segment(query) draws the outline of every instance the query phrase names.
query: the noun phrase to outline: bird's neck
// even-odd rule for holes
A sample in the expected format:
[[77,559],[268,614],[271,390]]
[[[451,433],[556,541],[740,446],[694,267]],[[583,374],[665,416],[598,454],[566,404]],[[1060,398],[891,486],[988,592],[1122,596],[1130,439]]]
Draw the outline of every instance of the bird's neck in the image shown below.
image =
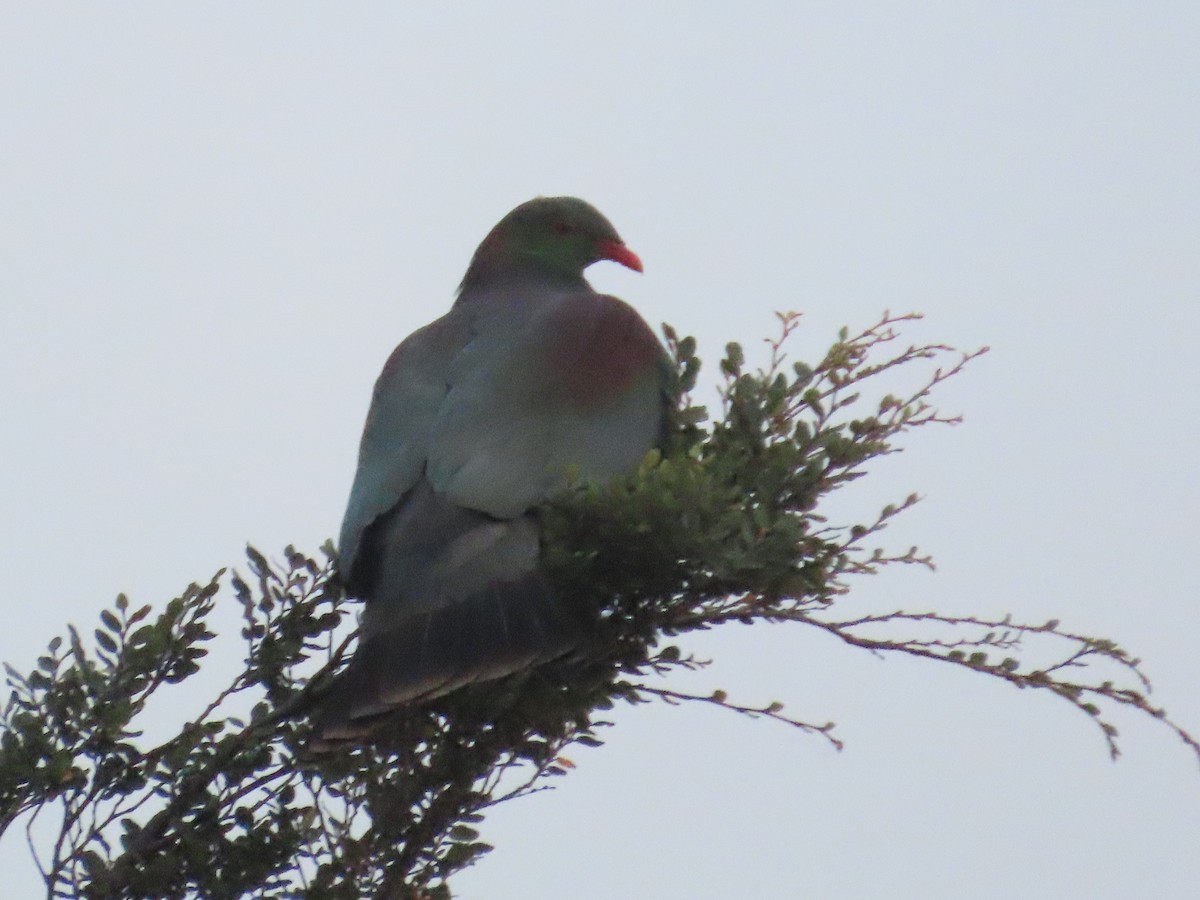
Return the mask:
[[502,223],[488,234],[476,250],[459,289],[459,298],[479,292],[485,292],[494,287],[520,287],[526,285],[551,288],[555,290],[590,290],[579,265],[566,260],[556,260],[552,255],[536,253],[528,243],[515,240],[501,227]]
[[458,296],[460,302],[486,295],[495,291],[512,292],[534,291],[556,293],[592,290],[582,273],[565,272],[546,267],[537,260],[492,260],[476,258],[468,269],[459,288]]

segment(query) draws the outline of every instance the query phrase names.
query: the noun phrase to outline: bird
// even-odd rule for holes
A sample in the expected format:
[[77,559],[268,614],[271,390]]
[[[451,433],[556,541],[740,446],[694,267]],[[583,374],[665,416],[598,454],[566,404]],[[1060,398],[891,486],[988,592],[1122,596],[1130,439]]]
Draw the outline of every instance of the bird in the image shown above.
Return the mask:
[[388,359],[375,385],[337,548],[336,566],[347,595],[364,601],[357,647],[349,663],[321,696],[311,746],[318,751],[363,741],[388,713],[447,694],[464,685],[501,678],[576,651],[585,635],[582,621],[555,592],[541,567],[538,506],[577,480],[600,483],[635,473],[650,451],[664,444],[673,400],[674,365],[645,319],[623,300],[594,291],[583,275],[589,265],[607,259],[640,273],[643,264],[598,209],[575,197],[537,197],[514,208],[493,227],[474,253],[449,312],[405,338]]

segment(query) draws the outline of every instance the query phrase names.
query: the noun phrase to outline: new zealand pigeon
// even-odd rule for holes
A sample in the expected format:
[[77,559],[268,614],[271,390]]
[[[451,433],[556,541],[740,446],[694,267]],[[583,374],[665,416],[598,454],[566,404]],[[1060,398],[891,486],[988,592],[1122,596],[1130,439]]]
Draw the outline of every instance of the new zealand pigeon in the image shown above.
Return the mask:
[[587,266],[607,258],[639,272],[643,266],[604,216],[582,199],[557,197],[532,199],[507,214],[479,244],[450,312],[406,338],[392,354],[378,379],[361,440],[357,470],[340,534],[337,565],[348,595],[365,600],[357,653],[320,702],[313,749],[324,749],[363,737],[382,713],[476,682],[501,677],[566,654],[581,641],[580,625],[556,597],[539,566],[539,526],[535,508],[574,478],[604,480],[631,473],[663,438],[671,396],[672,365],[647,323],[624,301],[595,292],[582,275]]

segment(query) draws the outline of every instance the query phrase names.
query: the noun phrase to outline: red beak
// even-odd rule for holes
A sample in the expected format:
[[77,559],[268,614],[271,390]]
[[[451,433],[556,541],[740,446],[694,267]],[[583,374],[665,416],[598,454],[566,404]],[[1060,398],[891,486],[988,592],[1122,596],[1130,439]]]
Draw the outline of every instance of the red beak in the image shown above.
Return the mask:
[[639,273],[643,272],[643,265],[639,257],[622,243],[613,239],[599,242],[598,247],[602,258],[616,262]]

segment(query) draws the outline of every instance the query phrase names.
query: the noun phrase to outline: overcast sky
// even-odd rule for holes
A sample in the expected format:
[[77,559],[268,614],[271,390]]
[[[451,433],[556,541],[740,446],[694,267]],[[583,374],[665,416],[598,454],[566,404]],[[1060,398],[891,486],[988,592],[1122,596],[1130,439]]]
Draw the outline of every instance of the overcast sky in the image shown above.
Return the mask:
[[[1200,730],[1199,480],[1195,462],[1200,393],[1200,6],[1193,2],[761,3],[722,13],[683,3],[642,4],[8,3],[0,8],[0,527],[6,599],[0,658],[24,669],[69,620],[87,628],[118,591],[155,604],[240,558],[246,540],[275,553],[288,542],[313,552],[339,525],[372,382],[389,351],[405,334],[446,310],[474,246],[506,210],[535,194],[577,194],[599,206],[646,263],[644,276],[601,263],[592,282],[697,338],[711,371],[724,342],[770,336],[775,309],[806,313],[795,352],[817,357],[841,325],[866,326],[885,308],[926,312],[911,337],[994,349],[939,396],[966,424],[918,435],[854,489],[864,510],[919,490],[927,499],[889,534],[936,554],[938,573],[889,573],[844,600],[852,608],[1004,613],[1114,637],[1147,662],[1159,702]],[[465,900],[777,897],[1192,898],[1200,881],[1200,766],[1163,727],[1122,715],[1125,758],[1114,766],[1092,725],[1062,703],[934,664],[870,657],[798,627],[727,628],[684,644],[718,662],[676,686],[786,702],[796,715],[839,722],[844,753],[784,728],[703,709],[620,709],[606,748],[575,753],[576,770],[553,791],[495,811],[483,831],[497,850],[454,884]],[[35,896],[37,881],[20,833],[0,844],[4,897]],[[237,666],[233,628],[213,665]]]

